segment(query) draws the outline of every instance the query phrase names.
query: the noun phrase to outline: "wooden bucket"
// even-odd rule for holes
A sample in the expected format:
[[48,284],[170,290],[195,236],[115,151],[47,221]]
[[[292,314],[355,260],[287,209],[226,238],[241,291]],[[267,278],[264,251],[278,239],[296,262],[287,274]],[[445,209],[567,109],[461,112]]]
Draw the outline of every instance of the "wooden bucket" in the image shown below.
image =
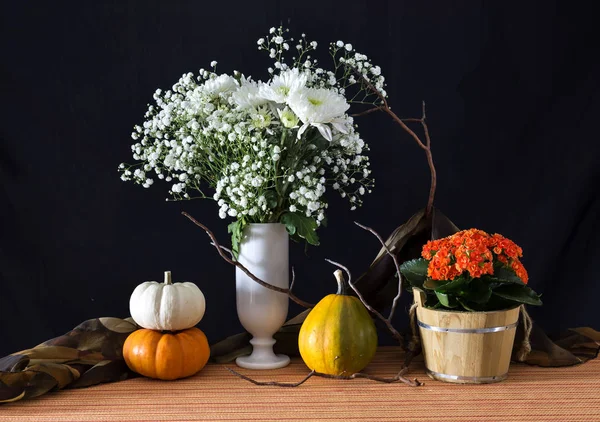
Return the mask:
[[520,306],[508,310],[488,312],[462,312],[428,309],[423,306],[426,296],[422,290],[416,288],[412,291],[417,305],[416,314],[421,339],[427,374],[433,379],[455,383],[490,383],[502,381],[507,377],[519,314]]

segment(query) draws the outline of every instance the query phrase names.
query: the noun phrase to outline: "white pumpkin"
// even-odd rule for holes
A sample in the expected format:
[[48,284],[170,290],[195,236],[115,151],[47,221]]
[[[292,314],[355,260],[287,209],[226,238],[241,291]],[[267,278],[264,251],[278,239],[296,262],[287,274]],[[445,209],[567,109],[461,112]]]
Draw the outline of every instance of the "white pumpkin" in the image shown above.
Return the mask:
[[165,271],[164,284],[153,281],[145,282],[136,287],[130,298],[130,312],[133,319],[138,325],[146,329],[176,331],[183,330],[193,327],[203,318],[205,311],[205,299],[203,294],[195,284],[189,282],[171,283],[171,271]]

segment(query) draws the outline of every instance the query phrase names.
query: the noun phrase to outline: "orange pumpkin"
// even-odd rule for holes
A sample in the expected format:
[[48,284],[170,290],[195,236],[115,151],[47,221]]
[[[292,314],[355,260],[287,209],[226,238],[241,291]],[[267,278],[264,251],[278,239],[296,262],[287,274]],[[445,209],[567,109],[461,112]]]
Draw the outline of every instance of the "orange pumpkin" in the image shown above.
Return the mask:
[[205,366],[210,356],[210,348],[205,334],[196,327],[177,332],[167,333],[146,329],[142,329],[135,331],[128,336],[123,347],[123,355],[126,363],[131,370],[144,376],[164,380],[172,380],[187,377],[195,374]]

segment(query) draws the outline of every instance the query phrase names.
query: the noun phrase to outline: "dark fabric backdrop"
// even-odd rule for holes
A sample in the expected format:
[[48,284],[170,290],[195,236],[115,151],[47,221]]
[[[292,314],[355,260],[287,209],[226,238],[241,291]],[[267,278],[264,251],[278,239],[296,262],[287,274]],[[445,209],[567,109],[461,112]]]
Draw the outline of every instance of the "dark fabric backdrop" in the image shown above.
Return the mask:
[[[225,221],[219,220],[214,202],[165,203],[166,187],[157,183],[149,190],[119,180],[118,163],[130,160],[131,126],[139,123],[156,87],[169,88],[183,72],[195,71],[218,59],[220,71],[239,70],[265,80],[269,58],[256,50],[256,39],[280,22],[322,44],[342,38],[373,58],[387,76],[391,106],[403,117],[419,117],[421,100],[426,100],[439,181],[436,205],[461,228],[475,227],[509,236],[523,247],[532,287],[543,294],[544,308],[532,310],[534,318],[549,332],[586,324],[600,329],[598,269],[600,234],[597,215],[600,210],[597,119],[599,110],[599,28],[590,7],[581,2],[379,1],[116,1],[3,2],[0,17],[1,73],[0,158],[0,355],[27,348],[66,331],[85,319],[100,316],[128,316],[128,299],[137,283],[161,279],[164,270],[172,270],[175,279],[196,282],[205,293],[208,311],[200,325],[212,342],[241,330],[235,311],[234,270],[219,259],[204,233],[179,214],[184,209],[214,229],[221,240],[228,243]],[[375,239],[352,224],[355,219],[387,235],[426,203],[429,179],[425,157],[412,140],[385,116],[372,114],[359,120],[361,135],[372,146],[371,157],[377,185],[361,210],[351,213],[345,202],[330,196],[329,227],[321,231],[322,245],[305,253],[302,245],[292,245],[291,262],[297,267],[297,294],[311,302],[336,289],[326,257],[348,264],[357,276],[366,269],[379,248]],[[397,324],[404,325],[406,317],[400,311]]]

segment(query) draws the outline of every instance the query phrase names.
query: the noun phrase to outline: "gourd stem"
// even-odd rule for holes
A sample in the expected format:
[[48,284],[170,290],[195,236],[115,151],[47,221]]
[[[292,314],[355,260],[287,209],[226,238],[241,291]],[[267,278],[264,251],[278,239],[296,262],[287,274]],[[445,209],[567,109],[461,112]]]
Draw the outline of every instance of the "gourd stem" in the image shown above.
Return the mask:
[[171,285],[172,284],[171,273],[170,271],[165,271],[164,274],[164,284],[169,285]]
[[347,283],[343,275],[342,271],[338,269],[334,273],[334,275],[337,281],[338,285],[338,290],[336,294],[341,295],[346,295],[347,293]]

